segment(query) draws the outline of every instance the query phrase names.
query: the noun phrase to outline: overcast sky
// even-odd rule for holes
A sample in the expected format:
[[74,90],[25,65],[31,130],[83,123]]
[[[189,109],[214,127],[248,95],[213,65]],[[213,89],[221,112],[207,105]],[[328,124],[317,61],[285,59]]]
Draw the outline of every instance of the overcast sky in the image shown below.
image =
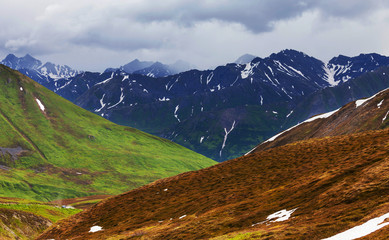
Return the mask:
[[262,57],[284,49],[295,49],[325,61],[340,54],[351,56],[372,52],[389,56],[389,1],[384,0],[227,0],[47,0],[1,0],[0,15],[0,58],[3,59],[9,52],[22,57],[28,53],[41,60],[67,65],[80,70],[101,71],[108,67],[117,67],[134,59],[158,61],[165,63],[172,63],[179,59],[192,63],[201,69],[210,68],[232,62],[241,55],[248,53]]

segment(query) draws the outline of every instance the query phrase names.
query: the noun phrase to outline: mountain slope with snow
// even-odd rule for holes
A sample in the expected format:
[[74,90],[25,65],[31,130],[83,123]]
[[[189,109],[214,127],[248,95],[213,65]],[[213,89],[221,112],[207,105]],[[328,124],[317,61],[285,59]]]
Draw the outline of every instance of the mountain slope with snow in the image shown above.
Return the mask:
[[[389,58],[375,54],[364,54],[354,57],[340,56],[332,59],[328,64],[295,50],[285,50],[265,58],[256,58],[247,63],[241,64],[232,63],[209,70],[200,71],[192,70],[172,75],[166,71],[162,64],[156,64],[162,68],[150,68],[139,69],[135,72],[140,74],[130,74],[122,69],[113,69],[100,73],[84,72],[68,79],[58,79],[48,88],[80,106],[116,123],[133,127],[174,141],[182,145],[216,160],[221,161],[240,156],[248,151],[258,143],[269,138],[278,132],[306,119],[313,115],[333,110],[340,107],[350,101],[369,96],[389,86],[386,76],[377,77],[373,71],[389,63]],[[234,127],[226,137],[225,129],[229,130],[235,121]],[[368,73],[372,77],[359,78],[357,77]],[[131,65],[145,63],[134,60]],[[160,74],[169,76],[155,77]]]

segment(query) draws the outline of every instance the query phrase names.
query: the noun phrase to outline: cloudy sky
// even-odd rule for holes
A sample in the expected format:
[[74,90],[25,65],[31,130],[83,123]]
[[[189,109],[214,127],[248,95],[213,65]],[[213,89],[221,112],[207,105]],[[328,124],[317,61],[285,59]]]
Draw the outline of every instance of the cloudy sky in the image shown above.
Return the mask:
[[27,52],[39,59],[67,65],[82,70],[102,71],[107,67],[117,67],[134,59],[160,61],[168,64],[180,59],[192,63],[201,69],[209,68],[231,62],[243,54],[248,53],[262,57],[284,49],[296,49],[325,61],[340,54],[354,56],[363,53],[375,52],[389,56],[389,1],[384,0],[198,0],[13,0],[1,0],[0,17],[0,58],[3,59],[9,52],[23,57]]

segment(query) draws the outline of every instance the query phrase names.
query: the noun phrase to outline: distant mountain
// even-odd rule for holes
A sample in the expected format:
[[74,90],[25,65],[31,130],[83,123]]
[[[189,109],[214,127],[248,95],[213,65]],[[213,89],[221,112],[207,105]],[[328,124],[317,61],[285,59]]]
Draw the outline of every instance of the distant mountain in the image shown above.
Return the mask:
[[165,177],[188,171],[195,170],[213,165],[214,161],[170,141],[156,137],[132,128],[117,125],[107,120],[89,112],[73,104],[18,72],[0,64],[0,186],[0,196],[17,197],[47,201],[63,198],[71,198],[97,194],[117,194]]
[[147,68],[154,64],[154,62],[150,61],[140,61],[137,59],[134,60],[120,67],[119,69],[125,72],[130,73],[130,74],[134,72],[142,69]]
[[[388,77],[371,72],[389,64],[389,58],[375,54],[364,54],[354,57],[337,56],[326,63],[295,50],[285,50],[265,58],[256,58],[245,64],[232,63],[209,70],[191,70],[171,75],[164,64],[159,63],[131,74],[119,69],[102,73],[85,72],[69,79],[59,79],[48,88],[82,107],[116,123],[133,127],[169,139],[218,161],[222,161],[243,155],[258,143],[265,140],[280,131],[303,121],[313,115],[333,110],[350,101],[369,96],[389,86]],[[365,74],[372,77],[357,77]]]
[[[163,78],[149,78],[145,76],[131,75],[118,71],[111,74],[105,73],[97,82],[101,83],[94,86],[74,100],[76,104],[119,124],[129,125],[172,140],[218,161],[240,156],[253,147],[255,143],[266,140],[281,129],[302,121],[314,114],[313,110],[325,112],[328,106],[317,108],[311,99],[322,91],[338,91],[347,87],[343,81],[344,76],[357,76],[373,70],[382,65],[389,64],[389,58],[384,57],[376,64],[367,64],[362,71],[354,72],[353,68],[345,67],[341,74],[329,75],[328,69],[339,69],[342,63],[337,60],[331,61],[331,66],[303,53],[292,50],[286,50],[263,59],[257,58],[246,64],[229,64],[205,71],[192,70]],[[378,81],[369,79],[356,82],[352,81],[349,85],[353,94],[338,101],[332,108],[356,99],[371,95],[387,86],[389,82],[384,79]],[[372,58],[361,55],[348,61],[355,61],[354,66],[361,65],[364,60],[374,63]],[[330,96],[322,100],[334,101]],[[87,73],[84,78],[89,79],[91,75]],[[312,103],[312,107],[300,107]],[[299,115],[299,108],[305,111]],[[364,91],[358,91],[363,85]],[[339,86],[333,87],[336,81]]]
[[164,64],[159,62],[145,61],[140,61],[136,59],[118,68],[108,68],[103,72],[110,72],[121,71],[130,74],[138,74],[147,76],[152,77],[164,77],[193,69],[194,67],[188,63],[181,60],[179,60],[174,63],[170,65]]
[[18,71],[34,80],[44,86],[54,91],[63,86],[59,84],[58,79],[63,79],[59,82],[68,82],[68,78],[74,77],[82,72],[73,69],[68,66],[64,65],[58,65],[48,62],[44,64],[39,60],[34,58],[28,54],[23,57],[17,57],[13,54],[9,54],[5,59],[0,62],[2,64]]
[[239,64],[245,64],[250,63],[253,59],[257,57],[258,56],[256,56],[249,54],[245,54],[243,55],[236,60],[235,59],[234,63]]
[[389,124],[389,89],[371,98],[353,102],[331,114],[317,116],[271,140],[280,144],[268,149],[258,149],[252,153],[239,158],[221,163],[212,167],[167,178],[106,200],[93,207],[56,224],[37,239],[100,239],[119,238],[169,239],[356,239],[362,237],[370,239],[389,239],[389,227],[385,221],[389,216],[387,204],[389,200],[388,188]]

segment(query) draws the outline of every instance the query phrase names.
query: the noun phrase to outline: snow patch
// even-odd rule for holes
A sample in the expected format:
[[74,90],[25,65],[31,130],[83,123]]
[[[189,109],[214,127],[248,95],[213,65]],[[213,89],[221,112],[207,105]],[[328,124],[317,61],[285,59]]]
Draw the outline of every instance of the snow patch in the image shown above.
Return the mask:
[[178,117],[177,112],[179,109],[179,105],[177,105],[175,109],[174,114],[175,118],[179,121],[177,122],[180,122],[180,119]]
[[93,232],[97,232],[103,230],[101,226],[92,226],[89,231],[90,232],[95,233]]
[[214,75],[214,74],[212,71],[207,77],[206,82],[207,86],[212,79]]
[[23,91],[23,87],[20,87],[20,91]]
[[165,97],[157,99],[160,101],[170,101],[170,99]]
[[339,83],[339,81],[335,81],[335,70],[332,68],[328,68],[328,64],[326,64],[323,66],[324,72],[325,70],[325,75],[326,79],[325,79],[332,87],[338,85]]
[[232,123],[231,129],[227,131],[226,127],[225,129],[224,127],[225,134],[221,150],[220,151],[220,158],[222,154],[222,152],[223,148],[224,149],[227,138],[230,133],[234,128],[235,127],[235,123],[236,123],[234,119],[233,125]]
[[295,212],[297,208],[290,210],[289,211],[285,209],[272,214],[267,217],[267,221],[268,220],[271,222],[278,222],[285,221],[289,219],[293,213],[294,212]]
[[39,106],[39,108],[42,110],[40,111],[45,111],[45,107],[42,103],[38,98],[35,98],[36,101]]
[[389,225],[389,222],[384,222],[385,220],[389,218],[389,213],[387,213],[379,217],[372,219],[361,225],[355,227],[331,237],[323,239],[324,240],[351,240],[363,237],[368,235],[388,225]]
[[[308,119],[303,122],[296,125],[274,136],[263,142],[262,144],[268,142],[273,141],[281,135],[302,124],[307,122],[311,122],[317,119],[323,118],[327,118],[329,117],[339,110],[340,109],[336,109],[336,110],[326,113],[318,115]],[[245,154],[248,154],[254,150],[255,148],[254,149],[247,153]]]
[[94,85],[98,85],[103,84],[113,79],[114,73],[115,72],[112,72],[111,77],[107,79],[96,84]]
[[388,111],[385,116],[382,120],[382,123],[385,121],[389,113],[389,111]]
[[200,144],[203,142],[204,138],[204,137],[203,135],[200,139]]
[[116,106],[122,102],[124,98],[123,88],[121,88],[121,95],[119,101],[115,104],[107,108],[108,109],[110,109]]
[[381,101],[381,102],[377,104],[377,107],[380,108],[384,100]]
[[185,218],[187,215],[182,215],[184,216],[179,217],[179,219]]
[[95,112],[100,112],[105,106],[106,105],[103,101],[103,100],[105,96],[105,94],[103,94],[102,98],[100,100],[101,108],[95,110]]

